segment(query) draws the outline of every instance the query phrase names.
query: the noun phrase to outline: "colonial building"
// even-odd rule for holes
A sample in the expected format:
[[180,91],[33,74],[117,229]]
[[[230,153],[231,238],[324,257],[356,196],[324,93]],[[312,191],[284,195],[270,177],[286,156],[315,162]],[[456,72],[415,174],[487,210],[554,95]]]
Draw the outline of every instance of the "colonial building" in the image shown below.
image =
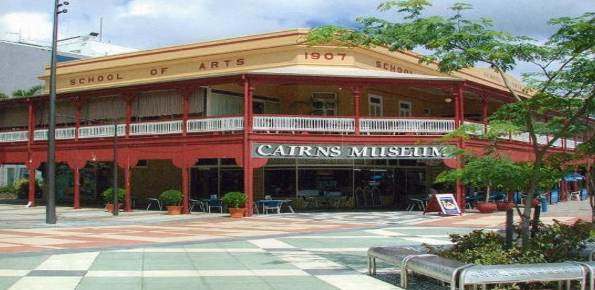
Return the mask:
[[[82,201],[98,201],[100,192],[110,186],[111,166],[115,130],[118,136],[117,162],[127,194],[125,210],[131,210],[133,199],[142,202],[168,189],[181,189],[185,197],[184,204],[187,211],[189,199],[221,195],[229,191],[245,191],[251,202],[267,195],[295,200],[294,206],[311,207],[325,203],[340,207],[405,206],[411,197],[426,194],[436,175],[445,168],[459,166],[443,149],[448,145],[480,150],[487,144],[481,139],[461,140],[445,145],[435,145],[432,141],[468,122],[483,129],[487,117],[505,103],[514,101],[499,75],[487,69],[475,68],[447,75],[440,73],[434,65],[420,65],[418,55],[408,52],[391,52],[383,48],[344,48],[333,46],[306,46],[300,38],[308,31],[298,29],[62,63],[58,65],[57,131],[58,197],[78,208]],[[0,102],[0,164],[25,164],[31,172],[43,167],[46,159],[48,98],[44,96]],[[504,137],[500,148],[517,160],[530,160],[531,152],[528,134]],[[582,140],[578,139],[561,139],[556,145],[558,151],[573,150]],[[464,200],[464,186],[452,188],[460,202]],[[509,82],[523,96],[521,83],[510,76]],[[546,143],[549,136],[540,136],[540,143]]]

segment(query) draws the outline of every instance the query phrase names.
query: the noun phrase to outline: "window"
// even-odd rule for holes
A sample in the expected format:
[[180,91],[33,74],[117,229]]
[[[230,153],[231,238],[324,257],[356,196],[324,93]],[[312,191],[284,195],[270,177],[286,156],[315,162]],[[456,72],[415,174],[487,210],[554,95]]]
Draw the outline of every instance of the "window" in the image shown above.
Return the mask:
[[322,92],[314,92],[312,99],[312,115],[323,115],[332,116],[336,115],[336,93]]
[[148,160],[138,160],[137,165],[136,164],[135,168],[148,168]]
[[412,105],[412,103],[410,102],[403,101],[399,101],[399,116],[402,117],[411,117]]
[[381,96],[369,94],[369,116],[383,116],[383,101]]

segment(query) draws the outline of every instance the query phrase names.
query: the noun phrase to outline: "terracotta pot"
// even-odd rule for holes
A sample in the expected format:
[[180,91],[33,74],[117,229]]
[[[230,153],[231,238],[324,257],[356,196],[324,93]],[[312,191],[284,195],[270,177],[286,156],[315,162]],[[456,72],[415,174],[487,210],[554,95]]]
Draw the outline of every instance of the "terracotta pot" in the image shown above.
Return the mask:
[[167,206],[168,214],[171,215],[180,215],[182,211],[183,206]]
[[[114,208],[114,205],[110,203],[106,203],[105,205],[106,207],[106,211],[109,212],[113,212]],[[123,206],[123,204],[122,203],[118,203],[118,207],[120,210]]]
[[230,213],[232,218],[240,218],[244,217],[245,208],[228,208],[228,210]]
[[498,210],[501,211],[507,211],[505,210],[510,209],[514,208],[514,204],[510,202],[497,202],[496,205]]
[[478,202],[476,206],[480,213],[491,213],[497,210],[497,207],[495,203],[485,202]]

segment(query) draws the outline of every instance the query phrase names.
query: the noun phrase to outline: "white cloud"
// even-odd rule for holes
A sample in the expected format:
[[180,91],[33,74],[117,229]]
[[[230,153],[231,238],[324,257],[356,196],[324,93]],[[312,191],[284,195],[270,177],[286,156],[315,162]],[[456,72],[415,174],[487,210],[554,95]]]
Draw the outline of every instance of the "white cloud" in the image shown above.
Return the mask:
[[52,28],[52,21],[47,14],[35,12],[14,12],[9,14],[0,15],[0,34],[3,38],[20,39],[45,42],[51,40]]

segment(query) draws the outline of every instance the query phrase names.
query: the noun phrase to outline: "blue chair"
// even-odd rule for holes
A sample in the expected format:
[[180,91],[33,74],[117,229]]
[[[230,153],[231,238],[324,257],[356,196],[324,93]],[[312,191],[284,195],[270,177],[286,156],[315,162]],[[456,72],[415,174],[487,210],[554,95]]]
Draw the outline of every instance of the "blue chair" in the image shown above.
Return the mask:
[[221,202],[221,200],[217,199],[211,199],[207,201],[207,204],[208,212],[211,213],[211,209],[214,208],[219,208],[221,214],[222,212],[223,214],[223,206]]
[[263,210],[264,214],[268,214],[269,210],[276,210],[278,215],[279,214],[281,213],[281,207],[283,203],[283,201],[273,200],[269,200],[271,201],[265,201],[263,205]]

